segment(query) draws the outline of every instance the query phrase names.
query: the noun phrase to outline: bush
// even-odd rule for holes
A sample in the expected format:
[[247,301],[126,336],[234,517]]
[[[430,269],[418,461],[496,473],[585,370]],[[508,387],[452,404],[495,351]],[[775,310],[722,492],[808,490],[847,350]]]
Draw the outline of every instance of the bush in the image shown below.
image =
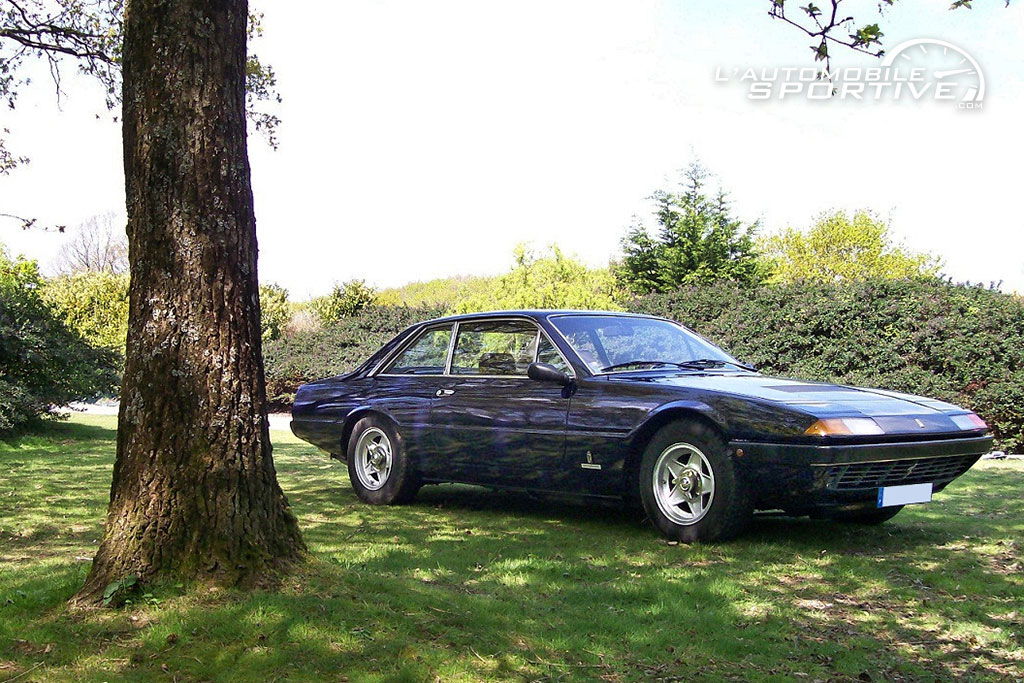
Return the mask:
[[299,384],[317,379],[337,375],[352,370],[374,353],[388,340],[410,325],[445,314],[441,308],[371,307],[317,329],[296,332],[267,343],[264,349],[268,396],[273,406],[280,408],[290,404]]
[[889,223],[869,211],[861,210],[851,214],[844,211],[836,210],[819,215],[807,233],[790,227],[779,233],[760,240],[759,246],[772,282],[792,282],[805,279],[829,282],[860,280],[876,278],[903,279],[937,276],[942,265],[941,260],[929,254],[912,251],[894,240]]
[[974,410],[992,426],[1001,449],[1020,452],[1024,447],[1024,300],[981,286],[955,285],[936,279],[908,280],[875,279],[845,284],[801,282],[748,289],[729,283],[684,288],[672,293],[647,295],[630,301],[629,310],[666,316],[684,323],[769,374],[888,389],[939,398]]
[[329,325],[340,321],[346,317],[357,315],[365,309],[375,305],[376,301],[376,291],[361,280],[353,280],[333,287],[331,294],[313,299],[307,304],[322,325]]
[[76,274],[60,276],[46,281],[41,290],[42,297],[49,307],[56,311],[65,324],[84,338],[90,345],[114,350],[123,357],[126,341],[129,298],[129,276],[125,273],[117,274],[106,271],[85,271]]
[[41,294],[43,282],[35,262],[22,259],[12,260],[0,247],[0,432],[8,431],[22,426],[36,418],[49,414],[52,408],[111,389],[116,385],[117,354],[111,350],[90,346],[81,335],[69,327],[56,311],[47,306]]
[[272,284],[260,285],[259,290],[261,309],[261,331],[263,343],[279,338],[290,321],[292,314],[288,291],[281,286]]
[[443,306],[449,310],[454,310],[464,301],[486,295],[496,284],[499,276],[470,276],[466,275],[435,279],[428,281],[414,282],[398,287],[381,290],[377,294],[376,304],[381,305],[402,305],[421,308]]
[[564,254],[555,244],[539,254],[522,244],[515,247],[513,267],[511,271],[494,279],[492,285],[485,290],[458,303],[455,308],[459,312],[472,312],[494,310],[537,309],[588,309],[619,310],[615,299],[618,293],[614,278],[608,268],[592,269],[575,258]]

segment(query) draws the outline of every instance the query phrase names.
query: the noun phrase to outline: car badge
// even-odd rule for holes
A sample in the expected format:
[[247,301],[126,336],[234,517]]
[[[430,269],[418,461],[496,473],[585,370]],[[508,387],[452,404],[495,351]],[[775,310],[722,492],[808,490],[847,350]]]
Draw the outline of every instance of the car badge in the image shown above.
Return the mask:
[[917,418],[914,418],[915,422],[920,428],[924,428],[926,427],[925,423],[921,420]]
[[585,469],[598,470],[602,470],[602,465],[593,463],[593,457],[592,452],[588,450],[586,454],[586,458],[587,462],[581,464],[581,468]]

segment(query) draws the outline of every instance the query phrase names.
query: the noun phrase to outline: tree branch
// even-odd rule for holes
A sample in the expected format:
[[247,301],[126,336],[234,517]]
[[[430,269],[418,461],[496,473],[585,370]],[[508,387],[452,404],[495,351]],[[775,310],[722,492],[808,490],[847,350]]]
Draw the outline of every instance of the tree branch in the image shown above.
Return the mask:
[[[786,14],[786,0],[772,0],[768,15],[774,19],[778,19],[798,29],[810,37],[814,38],[817,43],[810,47],[815,53],[815,61],[825,61],[825,71],[831,73],[831,54],[828,48],[830,43],[848,48],[875,57],[881,57],[884,53],[884,49],[870,47],[874,45],[880,45],[880,40],[883,35],[876,24],[868,25],[850,34],[846,40],[832,34],[839,27],[852,25],[854,19],[853,15],[840,18],[839,7],[843,0],[830,0],[831,10],[827,21],[823,21],[823,12],[811,2],[799,8],[814,22],[812,28],[795,20]],[[882,4],[890,4],[895,0],[882,0]]]
[[33,229],[37,229],[45,231],[53,231],[63,233],[66,229],[66,225],[44,226],[39,226],[37,219],[33,218],[29,219],[18,215],[4,213],[0,213],[0,218],[12,219],[21,223],[20,227],[24,230]]
[[[52,52],[77,58],[88,59],[93,59],[106,63],[113,63],[113,59],[108,55],[87,45],[88,34],[81,34],[51,30],[38,29],[30,30],[8,29],[0,29],[0,39],[8,38],[30,49]],[[48,36],[55,39],[49,42],[42,40],[43,36]],[[69,40],[72,44],[61,44],[58,40]]]
[[[78,28],[76,21],[99,26],[104,23],[75,5],[68,5],[60,12],[51,16],[29,11],[20,0],[5,0],[14,10],[0,24],[0,39],[7,38],[31,49],[53,52],[78,58],[113,63],[114,58],[105,48],[109,46],[110,35]],[[77,11],[79,16],[73,16],[72,11]]]
[[[815,40],[811,47],[815,54],[814,61],[824,61],[826,65],[826,72],[831,73],[831,55],[829,44],[838,45],[849,49],[876,57],[882,57],[885,53],[882,44],[883,33],[877,23],[866,24],[859,27],[854,26],[855,18],[851,15],[840,18],[840,4],[845,0],[829,0],[832,9],[827,19],[821,9],[814,4],[813,0],[808,0],[806,5],[797,7],[808,17],[809,22],[801,22],[786,14],[787,0],[770,0],[769,16],[796,28]],[[948,9],[953,10],[963,8],[971,9],[972,0],[954,0]],[[878,13],[883,14],[885,10],[895,4],[896,0],[878,0]],[[843,38],[832,34],[843,27],[851,27],[854,31],[847,34]],[[1004,0],[1005,7],[1009,7],[1011,0]]]

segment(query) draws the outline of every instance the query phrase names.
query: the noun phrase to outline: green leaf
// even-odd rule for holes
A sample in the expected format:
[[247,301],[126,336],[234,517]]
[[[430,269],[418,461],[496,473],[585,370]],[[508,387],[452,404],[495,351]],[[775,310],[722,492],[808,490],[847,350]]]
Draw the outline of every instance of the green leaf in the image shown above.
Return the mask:
[[884,34],[877,23],[858,28],[855,34],[850,34],[850,38],[852,39],[855,46],[868,46],[879,43]]
[[[115,602],[119,594],[125,594],[130,592],[138,583],[138,577],[132,574],[110,583],[104,589],[102,601],[103,606],[109,606]],[[131,604],[131,600],[125,600],[125,604]]]
[[103,606],[109,606],[121,585],[120,581],[115,581],[109,584],[108,584],[103,593],[103,597],[102,602]]
[[820,9],[812,3],[800,8],[811,18],[815,18],[822,15],[822,13]]

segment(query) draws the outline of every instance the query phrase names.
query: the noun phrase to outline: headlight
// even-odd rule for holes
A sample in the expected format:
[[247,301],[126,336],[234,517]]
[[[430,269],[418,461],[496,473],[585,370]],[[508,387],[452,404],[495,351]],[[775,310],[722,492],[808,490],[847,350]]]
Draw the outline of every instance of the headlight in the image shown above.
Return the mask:
[[980,417],[973,413],[962,415],[952,416],[951,419],[956,426],[961,430],[966,431],[971,431],[987,429],[988,425]]
[[820,419],[805,430],[805,435],[818,436],[851,435],[880,435],[884,433],[881,427],[873,420],[869,418],[830,418],[828,419]]

